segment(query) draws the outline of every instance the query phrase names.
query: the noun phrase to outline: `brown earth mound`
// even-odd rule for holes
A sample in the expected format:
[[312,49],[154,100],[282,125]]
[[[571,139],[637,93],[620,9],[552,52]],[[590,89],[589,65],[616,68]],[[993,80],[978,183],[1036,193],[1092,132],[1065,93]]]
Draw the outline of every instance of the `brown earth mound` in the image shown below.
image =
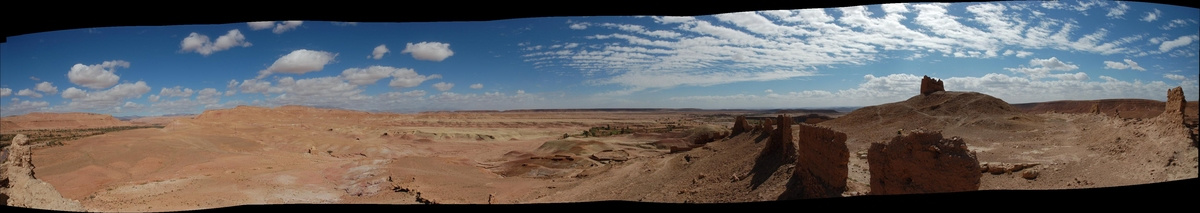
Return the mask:
[[[1162,114],[1164,102],[1146,99],[1105,99],[1101,100],[1072,100],[1015,104],[1011,105],[1024,112],[1036,114],[1043,113],[1071,113],[1075,114],[1086,113],[1092,113],[1092,107],[1096,106],[1096,113],[1125,118],[1143,119],[1152,118]],[[1193,105],[1191,109],[1196,109]]]
[[975,154],[968,150],[967,146],[962,139],[957,137],[946,139],[942,137],[941,132],[925,132],[919,130],[904,136],[898,136],[889,142],[872,144],[868,152],[868,159],[871,180],[870,193],[879,195],[951,192],[969,191],[978,190],[980,186],[981,168]]
[[53,113],[36,112],[17,116],[12,116],[0,118],[0,132],[4,132],[20,130],[43,129],[75,129],[104,127],[125,126],[131,125],[127,122],[121,121],[109,115],[90,113]]
[[898,130],[923,128],[930,129],[943,129],[949,126],[981,126],[991,128],[1004,128],[1015,125],[1009,118],[1024,115],[1021,111],[1004,101],[983,93],[971,92],[944,91],[925,95],[917,95],[904,101],[860,108],[845,115],[819,124],[843,132],[854,132],[867,137],[863,140],[875,141],[888,139],[896,135]]

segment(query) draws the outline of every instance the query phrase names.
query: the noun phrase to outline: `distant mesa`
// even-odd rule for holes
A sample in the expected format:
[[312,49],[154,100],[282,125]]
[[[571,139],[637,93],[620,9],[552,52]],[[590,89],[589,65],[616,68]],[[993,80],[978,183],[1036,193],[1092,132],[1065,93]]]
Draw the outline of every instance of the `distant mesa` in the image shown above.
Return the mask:
[[981,166],[975,154],[969,150],[966,144],[961,138],[955,137],[947,139],[943,137],[940,131],[926,132],[919,129],[909,134],[895,137],[890,141],[885,143],[873,143],[868,150],[868,165],[870,169],[870,193],[878,195],[932,193],[974,191],[979,189],[981,182]]
[[920,90],[922,95],[928,95],[940,91],[945,91],[944,86],[942,81],[933,79],[927,76],[924,76],[921,82],[921,86]]
[[38,129],[63,129],[92,128],[126,126],[132,125],[128,122],[122,121],[110,115],[91,113],[58,113],[34,112],[23,115],[6,117],[0,118],[0,131],[8,131]]

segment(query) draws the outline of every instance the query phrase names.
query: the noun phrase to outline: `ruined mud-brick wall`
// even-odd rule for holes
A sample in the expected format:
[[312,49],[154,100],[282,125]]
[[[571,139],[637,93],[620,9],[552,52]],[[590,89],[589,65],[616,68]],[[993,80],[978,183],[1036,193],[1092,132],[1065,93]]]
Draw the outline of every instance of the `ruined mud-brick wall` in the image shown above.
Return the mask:
[[781,159],[792,159],[795,155],[796,149],[792,139],[792,128],[793,120],[789,117],[780,115],[777,117],[778,123],[778,127],[771,131],[767,131],[769,135],[769,139],[763,151],[763,155],[773,155],[781,157]]
[[938,91],[945,91],[943,83],[941,80],[935,80],[927,76],[924,76],[921,82],[920,92],[924,95],[928,95]]
[[748,131],[749,125],[744,115],[740,115],[735,118],[734,124],[731,130],[732,131],[731,136],[735,136]]
[[799,131],[796,147],[797,151],[793,178],[799,184],[795,186],[799,189],[800,196],[807,198],[839,197],[846,189],[846,181],[848,177],[849,150],[846,144],[847,135],[827,128],[802,124],[797,127]]
[[884,143],[873,143],[868,151],[868,163],[870,170],[870,193],[878,195],[953,192],[979,190],[981,175],[981,168],[975,154],[969,151],[964,141],[957,137],[945,139],[940,132],[929,132],[917,130],[907,135],[894,137],[891,141]]
[[1160,116],[1166,116],[1172,120],[1177,119],[1180,121],[1182,121],[1184,117],[1184,111],[1186,107],[1186,103],[1182,87],[1176,87],[1168,90],[1167,95],[1168,99],[1166,103],[1166,107],[1164,111]]

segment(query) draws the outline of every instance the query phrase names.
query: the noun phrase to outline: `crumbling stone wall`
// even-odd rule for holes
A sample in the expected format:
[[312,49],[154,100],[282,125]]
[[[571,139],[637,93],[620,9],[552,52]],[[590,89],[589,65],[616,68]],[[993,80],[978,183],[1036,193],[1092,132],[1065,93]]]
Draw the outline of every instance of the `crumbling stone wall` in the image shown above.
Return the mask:
[[802,197],[809,198],[839,197],[846,189],[846,181],[848,177],[849,150],[846,144],[847,135],[827,128],[802,124],[797,127],[799,133],[796,146],[797,152],[794,172],[792,178],[798,183],[797,190]]
[[918,130],[906,135],[894,137],[891,141],[884,143],[873,143],[868,151],[868,162],[870,170],[870,193],[879,195],[952,192],[979,190],[981,175],[981,168],[975,154],[969,151],[966,144],[961,138],[955,137],[947,139],[942,136],[941,132],[929,132]]
[[933,79],[927,76],[924,76],[921,82],[921,94],[928,95],[938,91],[945,91],[944,86],[942,81]]

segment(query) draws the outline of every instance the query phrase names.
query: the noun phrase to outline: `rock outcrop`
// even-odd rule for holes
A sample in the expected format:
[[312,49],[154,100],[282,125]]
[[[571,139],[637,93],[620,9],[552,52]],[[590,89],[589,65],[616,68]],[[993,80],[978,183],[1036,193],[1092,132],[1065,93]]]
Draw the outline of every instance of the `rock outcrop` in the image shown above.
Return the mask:
[[793,187],[797,188],[802,197],[811,198],[839,197],[846,189],[846,181],[848,177],[849,150],[846,144],[847,135],[827,128],[802,124],[797,126],[799,131],[796,147],[797,152],[794,172],[792,178],[799,184]]
[[1186,106],[1186,102],[1182,87],[1176,87],[1168,90],[1167,95],[1168,99],[1166,103],[1166,107],[1164,111],[1159,117],[1166,117],[1172,120],[1178,120],[1182,121],[1184,117],[1184,110]]
[[744,115],[740,115],[735,118],[734,124],[731,130],[732,131],[731,136],[735,136],[748,131],[750,127]]
[[27,145],[28,137],[22,134],[18,134],[14,137],[10,146],[8,158],[0,166],[4,172],[0,174],[0,183],[0,197],[7,197],[5,204],[9,206],[62,211],[86,211],[78,201],[65,198],[51,185],[35,178],[33,171],[31,146]]
[[979,190],[982,173],[980,165],[974,153],[969,151],[965,143],[961,138],[955,137],[948,139],[943,138],[941,132],[928,132],[919,130],[903,136],[897,136],[887,143],[873,143],[868,151],[868,163],[870,170],[870,193],[879,195],[952,192]]
[[771,134],[773,130],[773,126],[774,124],[773,120],[769,118],[765,118],[760,125],[760,130],[767,134]]
[[924,76],[921,82],[921,94],[926,95],[939,91],[945,91],[944,86],[942,81],[933,79],[927,76]]

